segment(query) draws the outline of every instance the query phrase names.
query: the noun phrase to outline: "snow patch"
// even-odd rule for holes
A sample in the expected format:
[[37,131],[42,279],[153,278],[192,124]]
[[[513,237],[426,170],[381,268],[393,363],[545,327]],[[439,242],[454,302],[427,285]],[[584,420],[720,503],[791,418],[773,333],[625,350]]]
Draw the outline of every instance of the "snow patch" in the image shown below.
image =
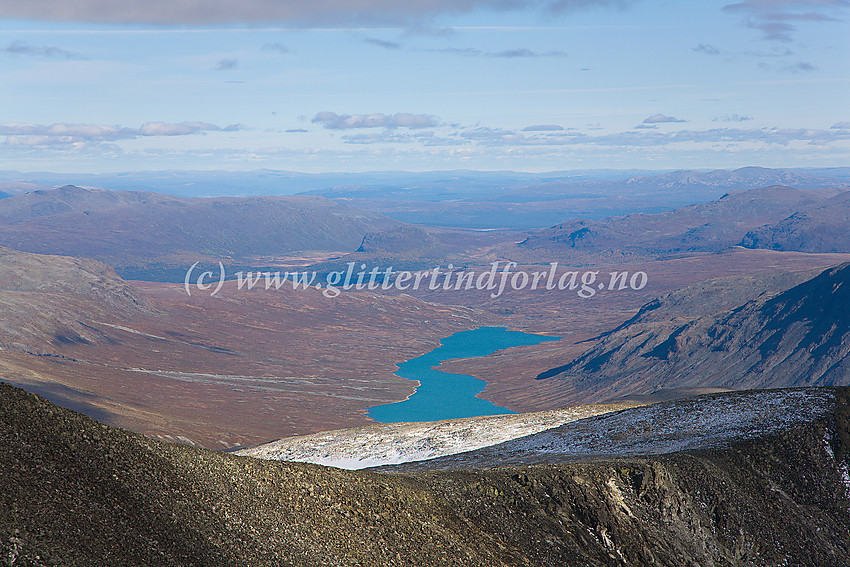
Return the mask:
[[833,438],[832,434],[827,430],[824,435],[823,444],[824,442],[824,447],[826,452],[833,461],[835,460],[835,455],[831,445]]
[[370,467],[424,460],[473,450],[533,434],[577,420],[634,406],[633,404],[607,404],[603,405],[580,406],[540,412],[447,420],[432,422],[378,424],[359,428],[331,431],[310,435],[287,438],[236,452],[240,455],[275,460],[306,462],[353,470]]
[[848,465],[846,462],[839,465],[839,471],[847,493],[847,496],[850,497],[850,470],[848,470]]
[[563,462],[596,458],[655,455],[697,449],[726,446],[729,442],[780,433],[797,424],[810,422],[829,413],[834,404],[834,394],[830,389],[806,389],[754,391],[705,396],[645,406],[571,422],[556,428],[471,452],[446,457],[406,467],[447,469]]

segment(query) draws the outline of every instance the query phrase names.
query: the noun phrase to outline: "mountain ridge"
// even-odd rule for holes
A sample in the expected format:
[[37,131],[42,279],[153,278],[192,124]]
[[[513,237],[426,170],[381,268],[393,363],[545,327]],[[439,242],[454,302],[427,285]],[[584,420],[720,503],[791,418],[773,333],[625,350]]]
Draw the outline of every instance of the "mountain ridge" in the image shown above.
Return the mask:
[[727,193],[717,200],[682,207],[669,212],[646,214],[640,213],[598,220],[586,219],[575,219],[532,234],[517,246],[517,251],[535,254],[558,252],[574,257],[590,256],[601,253],[658,257],[699,253],[716,253],[740,244],[748,232],[760,226],[781,220],[802,209],[823,203],[843,193],[840,189],[799,190],[782,185]]
[[[746,280],[736,287],[734,278],[697,286],[690,291],[674,293],[645,305],[635,317],[613,330],[580,356],[563,366],[542,374],[541,379],[559,381],[566,392],[572,389],[595,390],[600,401],[672,387],[774,388],[778,387],[844,385],[850,384],[850,327],[842,311],[850,302],[850,262],[812,275],[810,271],[790,277],[781,275],[762,281],[761,287],[746,288]],[[689,295],[687,304],[698,303],[701,295],[706,305],[701,313],[684,317],[677,311],[675,298]],[[723,285],[732,286],[731,297],[712,304],[712,291]]]
[[850,477],[847,472],[850,443],[850,400],[847,390],[833,390],[833,401],[821,417],[814,416],[778,433],[735,442],[726,447],[656,456],[612,458],[600,462],[487,468],[458,471],[395,472],[345,471],[313,465],[258,460],[163,443],[107,426],[0,383],[0,554],[12,564],[83,566],[117,565],[241,567],[275,565],[312,566],[321,564],[482,567],[515,565],[580,567],[715,565],[741,566],[790,564],[806,567],[839,567],[850,562]]
[[253,197],[185,198],[146,192],[101,190],[64,186],[57,189],[27,193],[0,200],[0,245],[29,252],[91,257],[104,261],[118,268],[164,263],[189,265],[196,260],[256,261],[260,257],[276,258],[298,251],[348,252],[357,249],[366,233],[402,225],[397,221],[318,197],[299,196],[279,197]]

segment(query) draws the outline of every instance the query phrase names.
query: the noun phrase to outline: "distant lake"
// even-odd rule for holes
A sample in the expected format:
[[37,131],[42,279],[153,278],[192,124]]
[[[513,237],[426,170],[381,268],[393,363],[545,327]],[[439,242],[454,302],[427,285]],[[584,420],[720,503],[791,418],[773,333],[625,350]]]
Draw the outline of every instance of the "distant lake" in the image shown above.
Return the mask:
[[400,364],[396,375],[412,380],[418,380],[420,385],[411,397],[403,401],[369,408],[368,415],[376,421],[383,423],[426,421],[516,413],[475,396],[484,390],[486,383],[470,375],[449,373],[431,368],[448,359],[479,357],[485,356],[506,348],[525,345],[534,345],[560,338],[507,330],[503,327],[482,327],[468,331],[461,331],[441,340],[441,345],[430,352]]

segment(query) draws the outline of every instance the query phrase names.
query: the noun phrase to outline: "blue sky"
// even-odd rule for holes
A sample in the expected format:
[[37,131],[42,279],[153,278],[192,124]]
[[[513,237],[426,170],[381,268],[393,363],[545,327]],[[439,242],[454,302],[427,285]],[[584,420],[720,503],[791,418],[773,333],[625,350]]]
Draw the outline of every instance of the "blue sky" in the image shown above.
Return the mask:
[[406,4],[391,0],[205,0],[154,0],[144,3],[121,0],[0,0],[0,170],[91,172],[175,169],[227,170],[280,169],[314,172],[338,171],[468,169],[542,171],[599,168],[690,168],[850,166],[850,0],[765,0],[678,2],[655,0],[614,1],[428,0]]

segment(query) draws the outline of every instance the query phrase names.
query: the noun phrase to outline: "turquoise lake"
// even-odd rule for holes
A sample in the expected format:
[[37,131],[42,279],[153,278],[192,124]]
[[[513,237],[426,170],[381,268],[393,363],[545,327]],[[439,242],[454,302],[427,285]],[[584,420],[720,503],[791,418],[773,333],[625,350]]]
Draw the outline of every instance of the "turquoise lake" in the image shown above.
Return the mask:
[[482,357],[506,348],[525,345],[534,345],[560,338],[507,330],[503,327],[482,327],[468,331],[461,331],[441,340],[441,345],[430,352],[400,364],[396,375],[411,380],[418,380],[420,385],[411,397],[403,401],[369,408],[368,415],[376,421],[383,423],[426,421],[516,413],[475,396],[484,390],[486,383],[470,375],[447,373],[433,368],[445,360],[460,358]]

